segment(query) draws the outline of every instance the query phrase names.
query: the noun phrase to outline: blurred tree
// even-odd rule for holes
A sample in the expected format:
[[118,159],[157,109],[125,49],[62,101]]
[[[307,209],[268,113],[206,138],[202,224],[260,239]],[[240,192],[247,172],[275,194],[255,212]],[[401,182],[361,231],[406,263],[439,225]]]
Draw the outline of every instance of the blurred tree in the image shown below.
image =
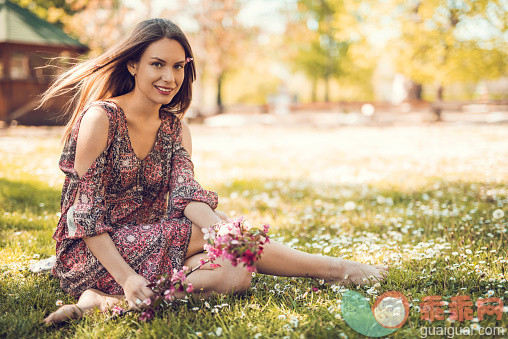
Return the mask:
[[[325,85],[324,101],[330,101],[329,84],[331,79],[337,79],[344,83],[363,83],[363,87],[370,87],[370,79],[374,65],[373,58],[366,58],[369,54],[369,47],[364,36],[360,34],[358,29],[365,17],[361,2],[348,0],[298,0],[296,17],[288,23],[286,32],[287,42],[291,48],[288,52],[294,70],[303,72],[312,82],[312,100],[317,101],[317,86],[319,81],[323,80]],[[372,92],[364,88],[363,91]]]
[[[109,47],[123,35],[124,35],[129,27],[130,22],[125,19],[126,14],[133,11],[132,9],[121,5],[122,0],[11,0],[19,5],[28,9],[36,14],[40,17],[58,26],[70,35],[78,39],[89,47],[92,55],[100,53]],[[149,5],[150,0],[144,0],[145,6]],[[147,17],[146,15],[138,19],[143,19]]]
[[224,82],[229,73],[242,64],[244,54],[249,52],[249,43],[256,35],[256,29],[247,29],[238,21],[237,17],[241,8],[242,2],[238,0],[186,0],[181,3],[180,8],[193,18],[198,27],[193,37],[193,47],[199,57],[200,68],[197,70],[200,72],[199,77],[211,76],[214,80],[216,84],[216,97],[217,113],[223,113],[223,92]]
[[[67,28],[79,36],[81,41],[87,44],[91,50],[91,57],[100,54],[123,37],[132,26],[139,21],[149,17],[149,13],[143,11],[138,8],[135,9],[124,6],[121,0],[86,0],[86,6],[78,13],[74,14],[67,24]],[[149,10],[149,0],[146,0],[142,2]]]
[[64,28],[68,23],[71,17],[75,14],[85,9],[89,1],[90,0],[9,0],[12,2],[17,4],[22,7],[29,9],[29,10],[45,20],[54,24],[60,28]]
[[293,61],[294,69],[303,71],[312,82],[312,100],[317,101],[317,84],[319,80],[323,80],[325,84],[325,89],[324,100],[329,102],[329,82],[332,77],[341,75],[341,61],[347,53],[350,41],[340,41],[336,39],[337,28],[334,23],[335,17],[339,11],[344,11],[343,5],[342,1],[324,0],[298,0],[298,7],[297,20],[289,23],[287,29],[287,34],[288,40],[294,48]]
[[[430,0],[426,1],[414,0],[409,1],[395,0],[391,2],[400,24],[401,36],[395,39],[390,46],[393,53],[397,70],[412,80],[425,84],[437,84],[436,101],[433,108],[437,120],[441,120],[442,103],[445,86],[457,82],[477,81],[487,79],[495,79],[507,74],[508,61],[506,36],[508,24],[507,18],[508,9],[503,1],[474,0]],[[477,27],[481,28],[481,32],[472,32]]]

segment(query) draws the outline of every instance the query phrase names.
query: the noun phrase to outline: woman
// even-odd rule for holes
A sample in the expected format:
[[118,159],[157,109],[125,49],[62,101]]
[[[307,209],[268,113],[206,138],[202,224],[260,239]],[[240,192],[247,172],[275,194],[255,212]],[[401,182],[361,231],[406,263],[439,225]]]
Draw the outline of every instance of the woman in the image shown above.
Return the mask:
[[[228,217],[217,209],[218,198],[216,193],[202,188],[194,179],[190,129],[181,119],[190,103],[195,71],[192,50],[183,32],[170,21],[163,19],[149,19],[138,24],[130,35],[103,55],[75,66],[60,77],[43,96],[42,103],[70,88],[77,90],[76,108],[66,130],[66,141],[59,166],[66,175],[62,194],[61,215],[55,235],[57,261],[51,272],[60,280],[63,290],[79,298],[76,305],[64,305],[45,319],[45,323],[55,323],[71,317],[78,317],[88,310],[97,307],[104,309],[126,298],[131,309],[144,308],[143,300],[154,297],[147,285],[161,274],[186,266],[196,267],[204,256],[202,228],[207,228]],[[365,284],[366,278],[383,279],[388,267],[367,265],[331,257],[307,254],[272,241],[265,246],[262,257],[255,265],[259,273],[283,276],[312,277],[331,283],[346,283]],[[188,281],[205,297],[215,293],[242,293],[250,287],[251,275],[245,268],[221,261],[220,268],[212,269],[208,264],[188,277]]]

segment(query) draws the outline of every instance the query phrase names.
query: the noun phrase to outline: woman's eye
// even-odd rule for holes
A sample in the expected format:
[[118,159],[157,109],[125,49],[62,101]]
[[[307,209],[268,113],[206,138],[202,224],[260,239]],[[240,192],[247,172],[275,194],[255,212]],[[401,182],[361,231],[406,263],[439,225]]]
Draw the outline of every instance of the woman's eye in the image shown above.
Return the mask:
[[174,68],[178,69],[182,69],[185,67],[183,65],[179,64],[174,66],[176,67]]
[[158,68],[158,67],[162,66],[162,63],[158,62],[154,62],[153,64],[152,62],[152,65]]

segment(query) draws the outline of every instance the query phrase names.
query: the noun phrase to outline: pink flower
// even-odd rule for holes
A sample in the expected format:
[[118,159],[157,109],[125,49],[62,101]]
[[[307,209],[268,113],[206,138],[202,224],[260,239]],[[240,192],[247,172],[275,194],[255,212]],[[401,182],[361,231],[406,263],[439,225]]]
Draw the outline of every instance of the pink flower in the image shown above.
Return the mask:
[[204,240],[213,239],[215,238],[215,233],[213,229],[207,228],[203,228],[201,229],[204,235],[203,236]]
[[250,231],[248,230],[252,229],[253,226],[247,221],[245,221],[243,225],[243,227],[246,231]]
[[218,238],[223,236],[229,233],[228,224],[226,224],[221,226],[220,226],[218,230],[217,229],[217,234]]
[[150,319],[151,319],[153,315],[153,311],[151,310],[150,310],[146,312],[144,311],[142,311],[141,316],[140,314],[139,320],[145,322]]
[[256,268],[253,266],[247,265],[246,267],[249,273],[250,272],[257,272]]
[[189,282],[187,289],[186,287],[186,292],[188,293],[192,293],[194,289],[193,285],[190,283]]
[[149,299],[144,300],[143,303],[148,306],[151,305],[152,301],[151,303],[151,299],[147,298]]
[[115,304],[112,308],[112,314],[113,316],[117,316],[121,314],[124,310],[124,309],[116,305]]
[[171,278],[171,283],[174,283],[179,281],[182,282],[186,279],[186,275],[185,271],[189,270],[188,269],[188,267],[184,266],[180,271],[176,271],[176,268],[173,272],[173,274]]

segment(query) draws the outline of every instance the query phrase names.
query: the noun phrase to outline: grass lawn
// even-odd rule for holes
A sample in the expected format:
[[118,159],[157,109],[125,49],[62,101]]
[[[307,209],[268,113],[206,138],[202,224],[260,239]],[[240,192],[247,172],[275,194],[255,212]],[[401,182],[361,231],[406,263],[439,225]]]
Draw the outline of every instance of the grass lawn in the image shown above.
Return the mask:
[[[393,268],[387,281],[379,285],[353,289],[370,299],[371,304],[385,291],[401,291],[410,302],[410,313],[404,326],[389,337],[420,338],[423,327],[446,327],[483,329],[508,326],[507,306],[500,321],[490,314],[479,320],[475,303],[480,298],[501,297],[508,304],[508,233],[508,126],[461,126],[443,125],[333,128],[329,129],[265,127],[233,128],[191,125],[196,179],[206,188],[219,192],[219,209],[232,217],[243,215],[254,225],[270,224],[272,237],[294,248],[309,252],[372,263],[387,264]],[[58,128],[16,128],[0,131],[0,323],[0,337],[95,337],[99,338],[150,337],[194,338],[223,336],[227,337],[350,338],[362,337],[344,322],[341,311],[342,288],[321,285],[313,280],[255,275],[251,288],[245,295],[216,297],[209,300],[187,299],[159,312],[151,323],[140,322],[134,314],[106,322],[106,316],[99,313],[58,326],[44,326],[41,322],[46,315],[57,308],[55,301],[72,302],[77,301],[62,292],[56,279],[47,275],[36,275],[27,270],[29,263],[54,255],[54,243],[51,237],[59,217],[60,193],[63,177],[57,166],[60,150]],[[448,302],[456,295],[469,295],[473,303],[473,320],[449,322],[449,308],[445,305],[445,320],[428,321],[420,319],[419,305],[425,296],[438,295]]]

